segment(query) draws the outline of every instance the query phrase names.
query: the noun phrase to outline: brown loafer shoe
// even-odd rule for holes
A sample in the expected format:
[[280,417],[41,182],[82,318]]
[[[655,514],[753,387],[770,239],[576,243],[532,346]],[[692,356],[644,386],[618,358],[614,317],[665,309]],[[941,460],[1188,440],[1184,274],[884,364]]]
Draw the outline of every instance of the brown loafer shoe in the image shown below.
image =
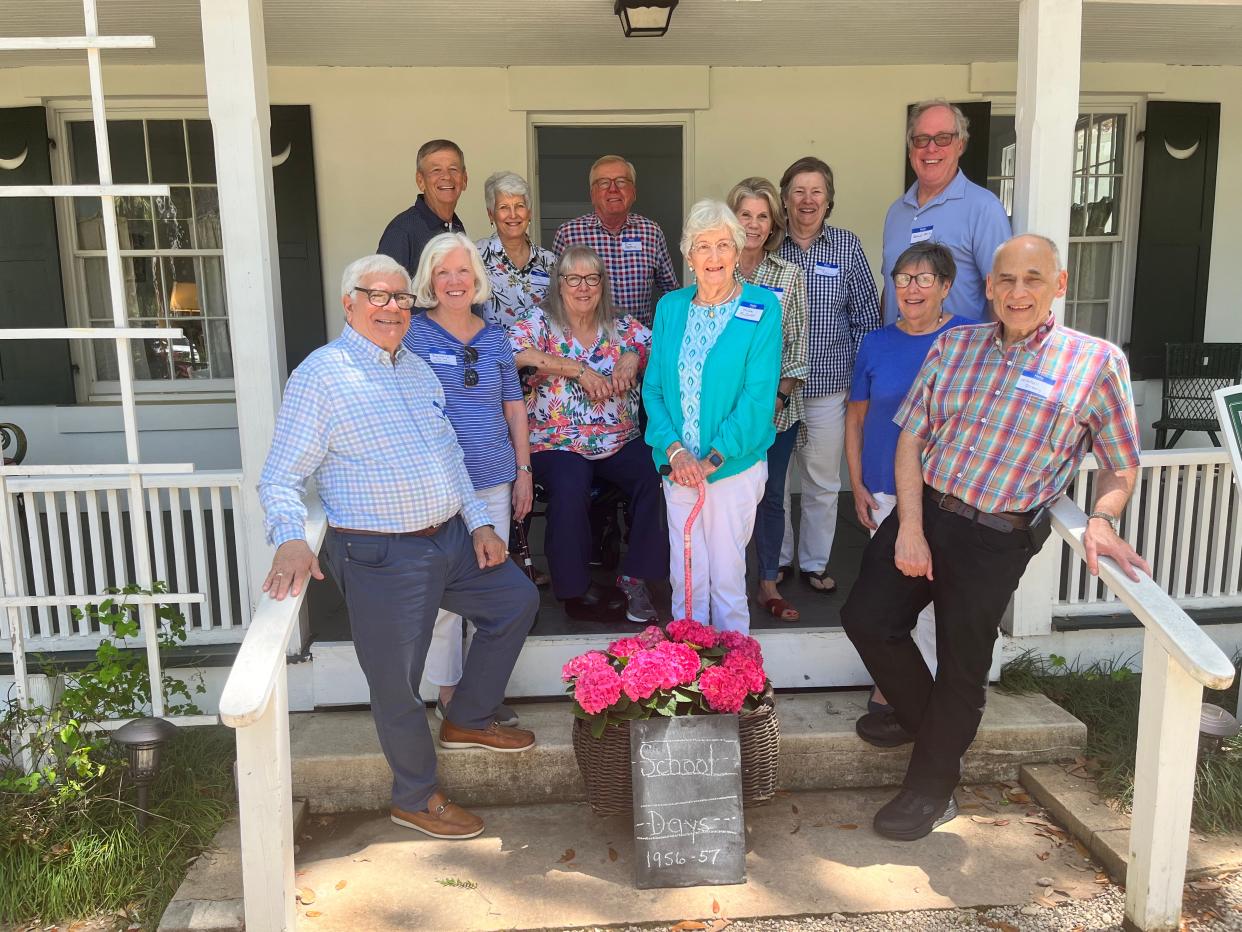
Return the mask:
[[453,803],[441,791],[435,791],[429,799],[427,812],[409,812],[393,806],[390,810],[390,818],[393,823],[419,831],[434,838],[448,840],[473,838],[483,832],[484,824],[482,819]]
[[446,719],[441,724],[438,741],[441,747],[448,749],[457,749],[477,747],[499,752],[519,752],[532,748],[536,740],[533,732],[524,729],[508,727],[493,723],[486,729],[468,729],[456,725]]

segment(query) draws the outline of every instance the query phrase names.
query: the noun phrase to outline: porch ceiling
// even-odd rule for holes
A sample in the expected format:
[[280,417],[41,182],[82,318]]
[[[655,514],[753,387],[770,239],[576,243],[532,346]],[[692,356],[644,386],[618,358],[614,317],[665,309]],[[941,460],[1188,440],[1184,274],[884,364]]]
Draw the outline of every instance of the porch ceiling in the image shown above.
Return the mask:
[[[1017,3],[1012,0],[941,0],[925,23],[918,23],[907,0],[682,0],[667,36],[657,40],[625,40],[613,12],[610,0],[264,0],[268,53],[271,65],[396,66],[419,65],[498,66],[544,64],[830,65],[955,63],[1014,60],[1017,52]],[[1215,2],[1205,6],[1147,3],[1086,3],[1083,30],[1083,60],[1242,65],[1242,5]],[[154,34],[156,50],[106,53],[106,61],[130,63],[192,63],[202,61],[198,0],[101,0],[101,30],[113,34]],[[81,0],[5,0],[0,36],[77,35],[82,31]],[[80,52],[0,53],[0,67],[81,62]]]

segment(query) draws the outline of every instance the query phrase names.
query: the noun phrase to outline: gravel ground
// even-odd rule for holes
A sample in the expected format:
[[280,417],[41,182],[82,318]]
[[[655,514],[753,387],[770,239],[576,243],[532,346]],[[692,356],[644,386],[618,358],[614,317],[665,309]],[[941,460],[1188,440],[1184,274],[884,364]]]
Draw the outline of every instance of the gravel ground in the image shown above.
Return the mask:
[[[678,932],[706,931],[717,932],[727,927],[730,932],[891,932],[897,930],[937,932],[941,930],[994,929],[1003,932],[1122,932],[1125,890],[1110,883],[1094,898],[1086,900],[1061,899],[1054,908],[1036,904],[979,910],[970,909],[883,913],[848,916],[839,914],[796,918],[749,919],[730,921],[720,919],[624,927],[610,927],[608,932],[652,932],[657,929]],[[1195,932],[1219,932],[1242,929],[1242,873],[1187,886],[1183,909],[1183,929]],[[561,932],[596,932],[592,930],[574,929]]]

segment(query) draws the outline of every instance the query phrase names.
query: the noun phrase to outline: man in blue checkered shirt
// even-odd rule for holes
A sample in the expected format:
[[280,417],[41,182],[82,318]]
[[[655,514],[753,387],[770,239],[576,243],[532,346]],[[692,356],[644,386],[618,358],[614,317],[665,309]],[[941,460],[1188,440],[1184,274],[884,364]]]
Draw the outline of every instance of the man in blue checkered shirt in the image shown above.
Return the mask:
[[278,548],[263,589],[277,600],[300,593],[310,577],[325,578],[305,538],[306,507],[301,499],[307,479],[314,477],[330,527],[325,543],[325,560],[346,599],[356,652],[370,689],[372,710],[382,749],[394,774],[391,820],[439,839],[470,838],[483,831],[482,819],[452,803],[437,787],[435,753],[419,686],[436,615],[441,607],[470,619],[477,630],[461,681],[448,706],[438,735],[441,747],[517,752],[535,745],[531,731],[498,725],[494,716],[538,607],[538,591],[511,560],[466,472],[463,453],[444,411],[445,397],[441,383],[425,362],[402,346],[414,303],[409,276],[397,260],[379,255],[356,260],[344,272],[341,288],[346,324],[340,337],[311,354],[290,376],[259,486],[269,542]]
[[636,198],[636,177],[633,165],[618,155],[605,155],[594,163],[589,173],[590,195],[594,211],[566,222],[556,231],[552,251],[559,257],[571,245],[588,245],[600,255],[608,271],[614,302],[623,312],[633,315],[646,327],[651,327],[656,300],[665,293],[680,288],[662,229],[651,219],[629,212]]

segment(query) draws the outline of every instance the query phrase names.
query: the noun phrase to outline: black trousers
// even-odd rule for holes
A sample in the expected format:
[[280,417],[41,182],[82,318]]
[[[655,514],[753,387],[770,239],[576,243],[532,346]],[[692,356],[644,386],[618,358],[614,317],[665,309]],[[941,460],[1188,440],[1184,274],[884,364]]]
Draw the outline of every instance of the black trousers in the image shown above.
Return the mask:
[[[917,738],[902,786],[920,794],[947,799],[961,778],[961,760],[977,733],[986,700],[987,677],[1001,617],[1027,565],[1049,535],[1048,523],[1037,530],[996,531],[941,509],[926,495],[923,506],[924,535],[931,551],[933,579],[906,577],[895,565],[893,553],[900,521],[896,509],[882,524],[864,552],[861,572],[841,613],[845,631],[904,728]],[[935,605],[938,671],[934,680],[911,637],[919,613],[929,601]]]

